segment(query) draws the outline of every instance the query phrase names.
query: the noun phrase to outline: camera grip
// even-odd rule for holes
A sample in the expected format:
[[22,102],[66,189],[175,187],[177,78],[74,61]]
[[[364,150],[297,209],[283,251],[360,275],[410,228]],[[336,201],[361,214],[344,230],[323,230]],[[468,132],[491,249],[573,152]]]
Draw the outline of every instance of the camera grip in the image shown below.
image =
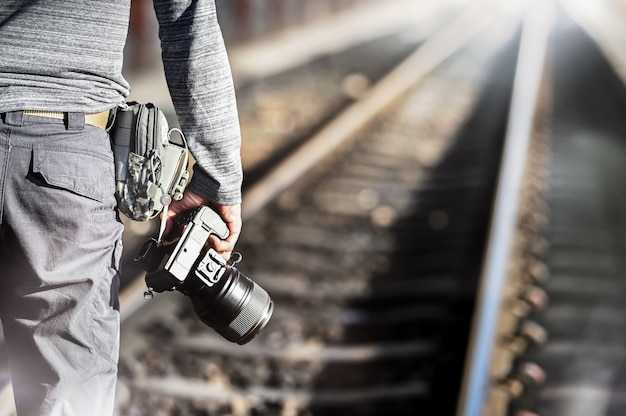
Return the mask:
[[217,213],[208,207],[202,206],[193,220],[195,222],[202,225],[203,227],[208,229],[210,233],[217,235],[219,238],[224,239],[228,237],[229,231],[227,225]]

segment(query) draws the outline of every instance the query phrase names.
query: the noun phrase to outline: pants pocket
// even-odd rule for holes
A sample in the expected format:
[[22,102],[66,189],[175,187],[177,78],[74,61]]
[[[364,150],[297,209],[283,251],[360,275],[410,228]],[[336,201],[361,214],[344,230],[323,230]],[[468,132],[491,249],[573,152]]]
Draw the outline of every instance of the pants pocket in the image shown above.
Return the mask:
[[119,267],[121,256],[122,244],[120,239],[116,244],[112,256],[112,260],[110,270],[110,278],[104,279],[100,283],[91,303],[90,316],[90,329],[93,346],[101,356],[115,365],[117,365],[119,354],[120,319],[119,306]]

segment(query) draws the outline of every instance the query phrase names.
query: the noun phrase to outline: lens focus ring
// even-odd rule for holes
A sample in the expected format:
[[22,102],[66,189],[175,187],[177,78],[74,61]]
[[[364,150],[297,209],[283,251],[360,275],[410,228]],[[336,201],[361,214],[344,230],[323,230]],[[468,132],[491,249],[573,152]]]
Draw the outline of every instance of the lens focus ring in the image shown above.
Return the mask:
[[273,304],[268,293],[248,277],[239,272],[236,268],[232,267],[221,278],[223,285],[210,287],[207,285],[191,297],[196,313],[204,323],[212,327],[221,335],[228,340],[240,344],[244,344],[248,342],[260,331],[265,327],[273,312]]
[[257,284],[253,284],[252,294],[249,301],[246,305],[229,325],[229,328],[241,337],[237,342],[241,344],[248,341],[261,329],[265,326],[271,315],[273,307],[270,297],[266,291]]

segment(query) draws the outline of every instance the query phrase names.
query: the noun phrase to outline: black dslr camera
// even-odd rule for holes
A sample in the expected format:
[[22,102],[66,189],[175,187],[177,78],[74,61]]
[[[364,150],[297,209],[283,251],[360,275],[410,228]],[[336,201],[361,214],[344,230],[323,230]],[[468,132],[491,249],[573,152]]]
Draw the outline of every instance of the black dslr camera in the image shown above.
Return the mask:
[[161,245],[154,238],[147,241],[136,258],[147,272],[145,279],[150,293],[177,290],[191,298],[194,310],[202,322],[214,329],[227,340],[241,344],[247,343],[267,324],[273,312],[273,302],[266,291],[226,261],[213,249],[204,249],[210,235],[214,234],[223,239],[228,236],[228,229],[218,214],[205,205],[182,217],[177,224],[186,226],[181,236],[175,241]]

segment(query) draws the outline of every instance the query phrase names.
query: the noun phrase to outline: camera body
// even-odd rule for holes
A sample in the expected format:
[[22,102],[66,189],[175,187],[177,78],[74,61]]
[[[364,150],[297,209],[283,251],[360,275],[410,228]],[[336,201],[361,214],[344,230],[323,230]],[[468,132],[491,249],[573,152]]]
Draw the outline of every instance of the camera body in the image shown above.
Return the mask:
[[[183,233],[177,240],[169,244],[160,245],[153,239],[147,241],[137,257],[143,264],[144,268],[147,272],[145,279],[148,287],[157,292],[176,289],[189,296],[193,294],[196,283],[201,284],[213,285],[217,276],[223,276],[226,263],[213,249],[209,249],[205,256],[206,260],[199,260],[210,235],[214,234],[223,239],[228,236],[228,229],[217,213],[205,206],[186,214],[177,221],[179,225],[185,225]],[[196,275],[201,282],[193,282],[194,278],[188,279],[192,273],[196,274],[195,267],[203,261],[215,271],[205,278],[201,272]]]
[[212,248],[206,249],[209,236],[214,234],[223,239],[228,236],[228,228],[219,215],[208,207],[203,206],[181,217],[179,223],[185,227],[179,239],[161,246],[154,238],[147,241],[136,258],[143,266],[147,273],[145,279],[148,288],[157,292],[176,290],[191,298],[194,310],[200,319],[230,341],[243,344],[251,340],[268,322],[273,312],[273,303],[266,291],[234,267],[230,265]]

